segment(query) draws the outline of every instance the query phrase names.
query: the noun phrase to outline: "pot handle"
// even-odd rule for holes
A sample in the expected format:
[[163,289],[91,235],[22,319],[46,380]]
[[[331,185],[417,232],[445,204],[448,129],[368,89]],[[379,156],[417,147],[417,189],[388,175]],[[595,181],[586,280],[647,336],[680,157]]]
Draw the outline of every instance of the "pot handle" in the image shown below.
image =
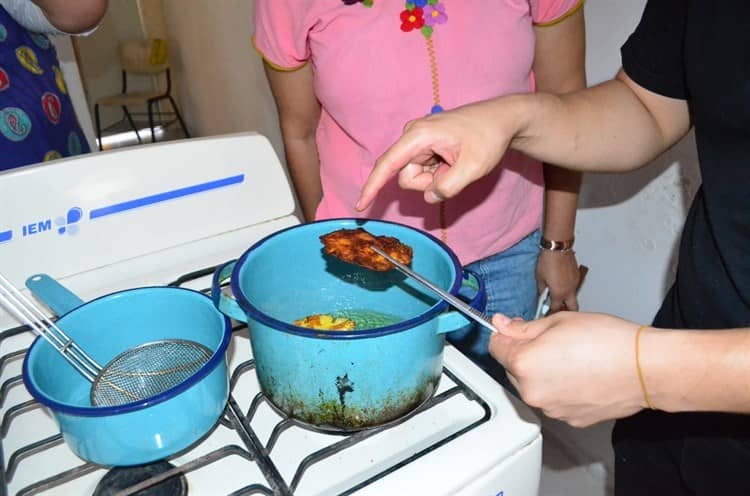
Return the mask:
[[235,320],[242,322],[247,322],[247,316],[241,308],[234,297],[230,294],[225,294],[222,290],[222,286],[232,279],[231,278],[237,260],[231,260],[218,266],[214,273],[212,281],[211,294],[212,300],[216,308],[225,315]]
[[29,277],[25,282],[26,286],[32,293],[37,298],[53,311],[57,316],[61,316],[84,304],[84,301],[52,277],[46,274],[37,274]]
[[[469,270],[462,270],[462,279],[461,284],[462,288],[468,288],[474,290],[476,293],[469,303],[475,309],[483,312],[486,305],[487,298],[485,285],[479,276]],[[458,330],[475,322],[466,317],[460,312],[452,310],[440,314],[437,318],[438,325],[436,333],[442,334]]]

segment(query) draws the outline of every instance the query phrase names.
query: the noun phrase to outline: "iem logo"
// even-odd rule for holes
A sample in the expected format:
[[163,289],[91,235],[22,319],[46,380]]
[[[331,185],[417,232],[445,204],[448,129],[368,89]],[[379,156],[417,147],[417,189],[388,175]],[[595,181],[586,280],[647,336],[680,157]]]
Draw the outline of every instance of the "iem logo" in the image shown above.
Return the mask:
[[72,207],[67,213],[66,218],[58,217],[54,220],[57,227],[58,234],[62,235],[67,232],[70,235],[76,235],[79,229],[78,222],[82,219],[83,213],[81,209],[77,207]]
[[[55,223],[58,234],[62,235],[66,233],[70,235],[75,235],[78,231],[78,222],[83,218],[83,211],[77,207],[72,207],[67,213],[66,217],[59,217],[55,219]],[[46,219],[21,226],[22,228],[22,234],[24,237],[42,233],[52,230],[52,223],[51,219]]]

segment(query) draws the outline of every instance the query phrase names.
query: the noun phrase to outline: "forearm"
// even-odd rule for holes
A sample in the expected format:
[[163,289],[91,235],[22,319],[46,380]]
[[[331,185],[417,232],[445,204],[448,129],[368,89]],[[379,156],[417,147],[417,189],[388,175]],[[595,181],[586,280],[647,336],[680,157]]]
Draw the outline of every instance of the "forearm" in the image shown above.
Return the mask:
[[729,330],[711,331],[647,329],[640,337],[641,365],[648,392],[655,407],[667,411],[712,411],[742,413],[750,413],[750,328]]
[[315,140],[321,109],[314,91],[313,74],[311,64],[306,64],[298,69],[285,71],[277,70],[267,63],[264,63],[264,69],[271,88],[278,111],[280,126],[284,143],[287,165],[306,222],[314,220],[316,211],[322,197],[322,188],[319,174],[320,169],[317,145]]
[[[579,171],[564,169],[547,162],[544,166],[545,194],[545,208],[543,230],[545,238],[562,241],[574,238],[575,220],[582,175]],[[567,77],[562,78],[540,71],[536,81],[539,91],[557,94],[564,94],[584,89],[586,84],[583,63],[583,53],[581,53],[579,62],[575,66],[578,70],[568,70]],[[559,68],[557,73],[564,73],[564,68]]]
[[301,209],[306,221],[313,221],[318,206],[322,198],[322,188],[319,173],[319,161],[314,136],[299,138],[284,138],[285,150],[288,169],[294,186]]
[[[542,161],[581,171],[625,171],[635,169],[649,162],[681,138],[689,128],[686,103],[670,101],[662,108],[660,102],[649,108],[624,80],[618,79],[578,92],[562,95],[538,93],[533,95],[515,95],[493,101],[488,108],[497,115],[498,121],[503,122],[503,115],[512,112],[515,129],[507,130],[514,137],[511,142],[512,147]],[[656,119],[654,112],[669,114],[667,118]],[[668,100],[663,96],[658,100]]]
[[546,238],[559,241],[569,240],[574,238],[576,213],[581,182],[581,173],[563,169],[545,163],[544,169],[545,185],[545,209],[543,225],[543,233]]
[[61,31],[72,34],[85,32],[97,26],[105,14],[108,4],[107,0],[32,0],[43,12],[51,24]]

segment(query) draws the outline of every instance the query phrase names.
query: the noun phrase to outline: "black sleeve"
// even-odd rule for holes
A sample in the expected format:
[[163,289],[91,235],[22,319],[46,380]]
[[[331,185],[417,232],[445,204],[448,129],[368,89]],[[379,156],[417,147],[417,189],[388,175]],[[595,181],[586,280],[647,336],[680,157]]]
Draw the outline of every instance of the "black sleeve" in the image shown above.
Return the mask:
[[685,80],[684,47],[688,0],[648,0],[640,22],[635,31],[628,39],[621,49],[623,69],[630,78],[643,87],[653,92],[672,98],[687,99],[688,92]]

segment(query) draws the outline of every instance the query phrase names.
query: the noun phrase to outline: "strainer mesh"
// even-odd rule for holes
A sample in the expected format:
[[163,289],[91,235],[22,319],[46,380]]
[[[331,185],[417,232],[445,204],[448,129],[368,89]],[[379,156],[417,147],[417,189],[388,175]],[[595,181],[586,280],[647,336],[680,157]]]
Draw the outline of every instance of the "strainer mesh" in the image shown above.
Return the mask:
[[126,351],[117,356],[104,367],[93,383],[90,398],[93,406],[117,406],[151,397],[167,390],[185,381],[195,373],[210,359],[212,352],[202,344],[186,340],[171,339],[144,344]]

